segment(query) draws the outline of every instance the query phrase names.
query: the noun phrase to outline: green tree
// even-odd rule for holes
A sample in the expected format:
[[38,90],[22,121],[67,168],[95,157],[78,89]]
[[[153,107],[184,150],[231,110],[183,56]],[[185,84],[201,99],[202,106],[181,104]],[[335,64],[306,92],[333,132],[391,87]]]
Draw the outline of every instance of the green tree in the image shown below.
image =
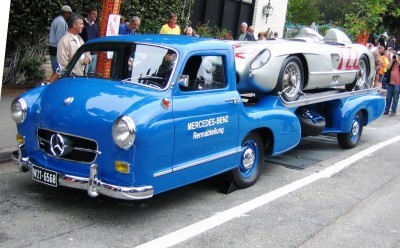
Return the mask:
[[394,47],[397,50],[400,45],[400,2],[398,1],[393,1],[392,3],[388,5],[387,9],[383,17],[382,23],[382,27],[386,30],[387,30],[390,35],[390,37],[395,37],[396,41],[396,43]]
[[287,17],[286,18],[287,22],[294,24],[300,24],[309,25],[314,22],[318,21],[320,16],[320,13],[318,9],[318,4],[320,0],[289,0],[288,5]]
[[345,15],[354,11],[354,6],[350,4],[348,0],[338,0],[334,1],[330,0],[320,0],[318,4],[318,9],[321,13],[320,17],[320,21],[327,24],[330,23],[337,23],[338,25],[342,25],[345,21]]
[[352,3],[355,10],[354,12],[346,14],[346,19],[345,26],[347,31],[350,35],[354,37],[362,31],[367,30],[370,32],[375,30],[382,24],[383,16],[389,4],[393,3],[393,0],[357,0]]

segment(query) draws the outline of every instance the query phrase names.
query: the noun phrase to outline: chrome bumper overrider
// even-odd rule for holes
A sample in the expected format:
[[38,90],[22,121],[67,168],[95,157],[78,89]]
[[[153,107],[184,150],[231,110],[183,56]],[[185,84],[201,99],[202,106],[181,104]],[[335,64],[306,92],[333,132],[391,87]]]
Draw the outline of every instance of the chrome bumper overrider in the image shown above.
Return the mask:
[[[121,186],[108,184],[101,181],[97,176],[97,165],[92,163],[90,170],[90,174],[89,178],[79,177],[65,174],[57,173],[58,177],[58,185],[59,185],[71,188],[86,190],[91,197],[95,197],[99,195],[105,195],[114,198],[122,199],[127,200],[136,200],[149,198],[153,196],[154,191],[152,186],[127,187]],[[32,171],[32,167],[34,164],[29,161],[29,158],[25,158],[21,157],[21,153],[20,149],[11,154],[13,162],[18,165],[20,171],[23,172]]]

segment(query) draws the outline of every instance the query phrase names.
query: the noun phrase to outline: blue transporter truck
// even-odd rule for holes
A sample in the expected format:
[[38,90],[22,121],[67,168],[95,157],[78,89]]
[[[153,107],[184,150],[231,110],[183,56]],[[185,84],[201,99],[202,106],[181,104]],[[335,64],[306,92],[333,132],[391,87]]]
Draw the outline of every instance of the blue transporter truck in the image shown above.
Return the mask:
[[[12,116],[17,125],[18,150],[11,155],[21,171],[32,173],[32,179],[54,187],[67,187],[86,190],[90,196],[104,195],[115,198],[133,200],[149,198],[156,194],[223,173],[237,188],[244,188],[254,185],[259,178],[264,164],[264,156],[277,156],[297,146],[303,136],[336,132],[340,146],[347,148],[356,146],[361,136],[363,127],[383,115],[384,99],[376,90],[368,89],[372,62],[367,50],[361,60],[337,57],[345,63],[356,63],[356,67],[348,70],[338,69],[336,57],[341,53],[329,55],[326,62],[323,57],[318,59],[319,67],[336,68],[319,73],[330,78],[331,86],[341,83],[347,87],[322,90],[320,86],[313,87],[311,68],[316,68],[307,61],[307,49],[301,48],[306,53],[281,55],[273,48],[283,41],[259,43],[232,43],[223,41],[179,36],[147,35],[106,37],[87,42],[79,49],[57,82],[40,86],[26,92],[15,99],[11,106]],[[90,52],[103,53],[109,61],[110,69],[106,75],[99,73],[87,73],[81,60],[82,54]],[[255,82],[262,81],[257,73],[272,75],[277,79],[273,82]],[[262,69],[273,61],[277,70],[267,71]],[[317,45],[300,41],[300,45]],[[252,47],[246,52],[245,46]]]

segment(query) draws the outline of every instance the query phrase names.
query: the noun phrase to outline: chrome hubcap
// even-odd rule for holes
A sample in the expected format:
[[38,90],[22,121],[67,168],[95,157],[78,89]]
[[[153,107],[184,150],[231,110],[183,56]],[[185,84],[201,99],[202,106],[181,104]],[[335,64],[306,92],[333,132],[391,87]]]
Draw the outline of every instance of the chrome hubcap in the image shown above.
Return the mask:
[[253,150],[248,148],[244,151],[243,156],[243,165],[246,170],[250,169],[253,165],[255,161],[255,154]]
[[359,131],[360,127],[358,122],[354,122],[352,126],[352,128],[351,132],[353,136],[357,135]]

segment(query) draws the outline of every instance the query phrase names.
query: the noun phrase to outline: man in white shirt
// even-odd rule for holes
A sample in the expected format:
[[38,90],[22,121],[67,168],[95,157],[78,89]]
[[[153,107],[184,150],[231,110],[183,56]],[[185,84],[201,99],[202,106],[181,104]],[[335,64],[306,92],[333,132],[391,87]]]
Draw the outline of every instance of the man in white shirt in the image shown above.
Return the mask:
[[[79,47],[84,44],[83,40],[79,35],[82,31],[84,26],[83,21],[83,17],[77,14],[72,13],[67,20],[68,28],[69,28],[67,32],[60,40],[57,47],[57,61],[62,68],[66,67]],[[86,53],[81,55],[80,61],[77,62],[72,72],[74,74],[78,76],[84,76],[84,65],[88,65],[90,62],[90,53]]]
[[66,23],[66,21],[72,12],[72,9],[68,6],[66,5],[61,7],[61,14],[52,21],[49,36],[49,52],[52,69],[53,73],[49,81],[51,83],[57,80],[58,78],[57,70],[59,66],[57,62],[57,46],[59,41],[66,33],[68,29],[68,27]]

